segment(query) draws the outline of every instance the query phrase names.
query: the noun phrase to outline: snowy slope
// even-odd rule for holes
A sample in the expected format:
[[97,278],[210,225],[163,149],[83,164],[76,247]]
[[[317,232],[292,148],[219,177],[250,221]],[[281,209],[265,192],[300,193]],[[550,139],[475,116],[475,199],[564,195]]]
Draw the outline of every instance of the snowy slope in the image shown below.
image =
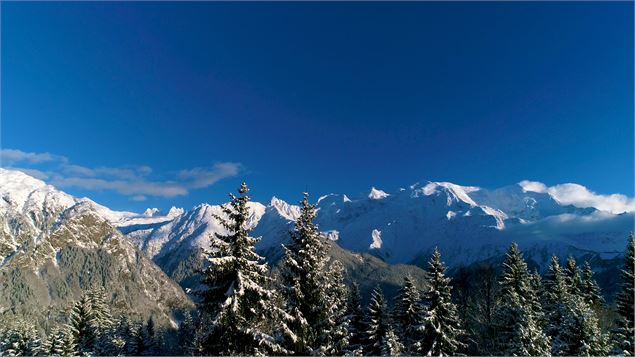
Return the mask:
[[78,299],[83,290],[96,286],[104,286],[111,295],[112,303],[143,317],[154,315],[160,323],[168,323],[174,308],[183,308],[191,304],[181,288],[165,275],[160,268],[140,251],[110,223],[109,219],[131,218],[136,214],[112,212],[88,199],[79,199],[57,190],[53,187],[17,171],[0,169],[0,282],[0,312],[10,312],[16,314],[27,314],[34,318],[45,319],[67,307],[70,302]]

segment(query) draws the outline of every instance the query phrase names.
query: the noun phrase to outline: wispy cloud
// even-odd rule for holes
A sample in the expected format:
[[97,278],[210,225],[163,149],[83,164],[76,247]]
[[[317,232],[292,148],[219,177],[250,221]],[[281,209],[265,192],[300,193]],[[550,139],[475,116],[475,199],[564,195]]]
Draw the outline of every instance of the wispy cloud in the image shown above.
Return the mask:
[[[144,201],[150,196],[167,198],[187,195],[190,190],[208,187],[225,178],[235,176],[241,171],[242,167],[239,163],[227,162],[220,162],[207,167],[200,167],[181,170],[172,178],[160,180],[152,178],[153,170],[150,166],[101,167],[89,167],[73,164],[66,157],[47,153],[36,153],[10,149],[0,149],[1,166],[16,169],[60,187],[67,188],[71,187],[97,191],[106,190],[113,191],[137,201]],[[46,170],[38,166],[47,166]]]
[[216,163],[210,168],[196,168],[180,171],[178,175],[179,178],[188,182],[190,188],[197,188],[206,187],[211,185],[226,177],[229,177],[237,175],[241,168],[240,164],[226,162],[224,163]]
[[600,210],[617,214],[625,212],[635,212],[635,198],[630,198],[621,194],[614,194],[606,195],[598,194],[581,185],[573,183],[566,183],[548,187],[543,183],[535,181],[526,181],[520,181],[519,185],[526,191],[548,193],[556,200],[563,204],[570,204],[580,208],[593,207]]
[[19,162],[25,162],[31,164],[35,164],[44,162],[55,161],[60,161],[65,162],[69,161],[65,157],[61,156],[54,155],[49,153],[41,153],[25,152],[20,150],[12,149],[2,149],[0,152],[0,165],[5,166],[12,165]]

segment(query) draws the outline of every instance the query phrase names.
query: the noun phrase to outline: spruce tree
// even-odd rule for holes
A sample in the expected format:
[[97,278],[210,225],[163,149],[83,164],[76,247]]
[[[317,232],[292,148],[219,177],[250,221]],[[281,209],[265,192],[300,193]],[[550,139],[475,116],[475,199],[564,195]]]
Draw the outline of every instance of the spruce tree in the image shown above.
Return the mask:
[[157,338],[155,330],[155,325],[154,320],[152,316],[150,316],[147,321],[143,333],[144,342],[143,344],[145,348],[145,354],[150,355],[156,355],[158,350],[157,347]]
[[17,319],[17,321],[11,322],[11,326],[5,328],[0,337],[0,355],[5,356],[33,356],[37,355],[41,352],[42,342],[39,334],[36,328],[33,324],[21,319]]
[[378,285],[372,292],[371,300],[367,309],[366,318],[366,333],[364,353],[366,355],[378,356],[383,355],[385,351],[390,347],[387,344],[387,337],[391,337],[392,327],[390,321],[390,317],[388,314],[386,302],[381,288]]
[[402,354],[404,346],[400,343],[399,339],[391,327],[387,332],[385,337],[385,341],[382,347],[382,356],[398,356]]
[[421,352],[424,354],[431,354],[436,356],[445,355],[455,355],[464,344],[460,342],[460,338],[463,333],[459,319],[456,306],[451,300],[451,279],[445,276],[445,267],[441,260],[440,252],[436,247],[426,269],[426,276],[428,284],[428,288],[424,290],[423,299],[425,314],[424,320],[425,332],[426,337]]
[[606,355],[609,349],[608,338],[602,332],[599,326],[598,320],[594,312],[581,296],[571,296],[565,305],[566,311],[563,318],[558,335],[553,341],[553,347],[552,351],[554,355],[569,356],[599,356]]
[[63,336],[61,336],[59,327],[54,327],[48,335],[45,340],[41,347],[41,352],[45,355],[59,355],[62,343]]
[[503,272],[499,283],[501,288],[496,316],[498,332],[500,354],[507,355],[540,356],[550,354],[550,340],[543,332],[540,326],[534,302],[535,293],[531,286],[531,278],[526,264],[516,243],[513,243],[507,252],[503,267]]
[[74,304],[70,313],[68,326],[78,353],[86,353],[90,354],[94,352],[95,337],[95,333],[93,321],[93,315],[91,309],[91,305],[87,294],[83,294],[79,300]]
[[239,196],[230,194],[231,201],[221,209],[226,217],[217,216],[215,217],[226,230],[227,234],[216,233],[216,238],[210,241],[211,250],[204,250],[207,266],[202,273],[202,282],[206,287],[201,293],[202,300],[200,305],[205,315],[208,329],[203,343],[204,353],[211,354],[235,354],[280,353],[281,349],[274,339],[268,325],[268,317],[272,312],[272,301],[274,293],[268,286],[270,282],[268,266],[255,251],[255,245],[259,239],[250,236],[248,225],[250,214],[248,207],[249,198],[247,185],[243,183],[239,190]]
[[534,293],[531,297],[532,310],[536,320],[540,329],[544,331],[547,322],[543,307],[542,305],[544,301],[544,291],[542,278],[536,268],[530,276],[530,285],[531,289]]
[[186,311],[184,314],[184,318],[182,323],[180,325],[177,333],[180,353],[183,355],[191,355],[194,351],[194,344],[193,344],[196,334],[196,328],[194,320],[190,311]]
[[282,275],[283,294],[287,312],[292,318],[285,324],[288,328],[286,348],[296,354],[302,355],[335,353],[348,343],[345,295],[341,294],[344,290],[342,266],[331,261],[328,255],[329,247],[314,221],[317,212],[315,205],[309,204],[307,192],[300,206],[301,211],[291,235],[291,243],[287,246],[283,246],[284,252]]
[[415,354],[421,350],[421,344],[423,337],[423,312],[421,304],[421,297],[418,289],[415,284],[414,279],[408,274],[404,279],[403,285],[400,289],[395,299],[395,305],[393,315],[393,320],[395,325],[395,329],[400,337],[404,347],[404,352]]
[[626,253],[624,267],[621,274],[621,287],[616,299],[616,311],[618,316],[615,323],[615,327],[612,332],[611,340],[613,349],[611,353],[623,355],[635,355],[635,322],[634,324],[635,314],[634,307],[635,303],[634,299],[635,293],[635,235],[631,234],[629,238]]
[[594,274],[588,261],[585,261],[582,271],[582,294],[587,304],[588,304],[592,307],[600,307],[604,305],[604,300],[602,296],[601,291],[597,283],[594,278]]
[[104,288],[101,287],[89,290],[86,294],[88,302],[90,305],[90,325],[94,335],[94,352],[98,355],[114,355],[118,349],[116,345],[115,322],[112,316],[112,312],[107,301],[106,293]]
[[59,355],[61,357],[68,357],[75,356],[77,348],[74,337],[70,330],[67,328],[63,330],[63,337]]
[[552,256],[550,265],[543,281],[544,285],[543,305],[547,323],[545,330],[546,333],[551,339],[555,343],[561,331],[563,322],[567,311],[566,307],[571,296],[569,293],[565,276],[557,256]]
[[347,313],[349,324],[349,352],[354,355],[362,355],[362,348],[365,334],[364,315],[362,308],[362,301],[360,289],[358,284],[354,282],[349,290],[347,305]]
[[566,266],[564,270],[567,284],[569,289],[569,292],[574,295],[581,295],[583,287],[580,269],[577,266],[576,260],[573,256],[569,256],[567,260]]

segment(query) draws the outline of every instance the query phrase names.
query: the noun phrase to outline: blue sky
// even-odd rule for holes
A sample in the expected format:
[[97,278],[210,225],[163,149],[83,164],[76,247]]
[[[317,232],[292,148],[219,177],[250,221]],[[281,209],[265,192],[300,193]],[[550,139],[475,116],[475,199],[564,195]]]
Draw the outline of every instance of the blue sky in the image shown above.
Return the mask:
[[191,3],[36,3],[2,2],[2,131],[3,165],[34,170],[71,194],[88,196],[117,209],[139,210],[147,207],[192,206],[201,202],[221,202],[244,178],[252,187],[252,197],[265,202],[273,195],[296,202],[307,187],[315,196],[331,192],[363,195],[373,186],[390,191],[422,180],[444,181],[493,188],[529,179],[551,184],[577,182],[596,192],[633,195],[633,2],[485,3]]

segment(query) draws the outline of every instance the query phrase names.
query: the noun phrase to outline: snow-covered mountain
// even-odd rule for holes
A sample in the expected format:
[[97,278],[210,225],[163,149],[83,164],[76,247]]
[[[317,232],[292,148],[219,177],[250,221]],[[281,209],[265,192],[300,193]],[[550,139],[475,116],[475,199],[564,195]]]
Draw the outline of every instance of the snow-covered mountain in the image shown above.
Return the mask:
[[135,214],[127,212],[114,212],[87,199],[75,198],[21,172],[0,168],[0,313],[8,312],[43,319],[55,318],[55,313],[67,308],[69,302],[77,300],[83,291],[91,287],[102,286],[110,293],[113,304],[145,317],[152,315],[160,321],[168,322],[174,308],[183,308],[192,304],[181,288],[170,279],[155,263],[138,250],[110,221],[133,221],[140,218]]
[[[521,183],[492,190],[443,182],[428,182],[389,192],[373,187],[367,195],[354,199],[342,194],[331,194],[320,197],[315,201],[318,207],[317,223],[324,235],[352,254],[369,253],[391,264],[422,264],[436,245],[441,249],[446,263],[455,267],[501,256],[512,241],[516,241],[534,263],[545,267],[551,253],[597,259],[611,259],[623,251],[627,235],[633,230],[634,216],[632,212],[615,214],[590,207],[583,208],[561,203],[547,191],[529,189]],[[188,211],[174,208],[165,214],[151,208],[142,214],[112,211],[87,199],[76,199],[23,174],[19,173],[21,184],[12,183],[17,173],[3,170],[0,189],[4,202],[0,202],[2,214],[7,217],[6,211],[22,213],[16,218],[5,218],[4,231],[8,232],[0,242],[0,251],[5,261],[27,238],[37,241],[40,236],[49,234],[60,214],[77,205],[90,207],[91,211],[112,224],[171,277],[185,287],[195,286],[194,272],[202,266],[200,253],[214,234],[225,232],[214,217],[222,213],[220,205],[201,204]],[[254,235],[263,237],[257,247],[273,262],[281,255],[280,245],[288,240],[288,234],[299,214],[298,207],[275,197],[267,204],[252,202],[250,224]],[[36,193],[23,189],[21,185],[37,187]]]
[[[373,187],[367,195],[354,200],[343,194],[328,194],[316,200],[318,208],[317,222],[325,236],[347,250],[373,254],[392,264],[400,263],[421,265],[435,246],[442,248],[445,261],[452,266],[465,265],[502,255],[512,241],[518,242],[536,264],[545,266],[552,253],[566,256],[570,254],[580,257],[613,258],[623,250],[626,237],[633,228],[634,218],[633,213],[613,214],[590,207],[582,208],[560,203],[549,194],[527,190],[519,184],[492,190],[443,182],[430,182],[423,185],[418,184],[389,193]],[[147,224],[136,224],[126,220],[118,221],[117,226],[170,275],[180,282],[190,277],[188,271],[200,268],[199,250],[208,244],[210,236],[223,231],[214,218],[220,211],[220,206],[204,204],[169,220]],[[254,229],[253,235],[263,236],[257,247],[267,256],[275,260],[281,255],[280,244],[286,242],[300,208],[274,197],[268,204],[252,203],[252,215],[250,224]]]

